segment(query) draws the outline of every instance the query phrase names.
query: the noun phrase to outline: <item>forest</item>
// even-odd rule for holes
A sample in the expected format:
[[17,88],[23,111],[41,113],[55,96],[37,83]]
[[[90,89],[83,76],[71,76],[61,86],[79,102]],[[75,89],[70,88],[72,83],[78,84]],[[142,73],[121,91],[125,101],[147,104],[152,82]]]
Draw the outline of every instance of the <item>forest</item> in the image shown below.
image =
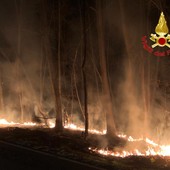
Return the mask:
[[[31,144],[37,133],[37,145],[50,145],[61,146],[67,151],[67,147],[71,148],[73,153],[76,151],[96,157],[101,160],[99,164],[104,168],[118,167],[122,169],[137,167],[138,162],[142,167],[141,158],[150,169],[165,169],[170,167],[169,159],[170,153],[169,145],[170,113],[170,80],[169,76],[170,52],[170,36],[169,32],[170,26],[170,2],[166,0],[75,0],[1,0],[0,5],[0,111],[1,140],[12,142],[16,140],[26,141]],[[131,166],[126,165],[133,159]],[[41,143],[42,139],[49,142]],[[68,137],[69,147],[66,143]],[[77,148],[73,145],[77,143]],[[116,161],[115,165],[112,160]]]

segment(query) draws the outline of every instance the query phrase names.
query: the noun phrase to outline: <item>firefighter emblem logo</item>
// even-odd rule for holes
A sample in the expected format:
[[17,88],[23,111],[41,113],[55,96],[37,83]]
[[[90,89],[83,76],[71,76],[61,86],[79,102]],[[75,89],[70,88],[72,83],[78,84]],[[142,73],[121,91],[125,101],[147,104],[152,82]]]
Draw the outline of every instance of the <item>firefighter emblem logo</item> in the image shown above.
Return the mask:
[[157,46],[161,47],[168,46],[166,47],[170,48],[170,34],[168,34],[169,30],[168,29],[167,23],[164,16],[163,11],[160,16],[159,21],[155,29],[156,34],[151,34],[150,40],[151,40],[155,43],[152,46],[152,48],[155,48]]
[[[161,12],[159,20],[157,25],[155,29],[155,34],[151,33],[150,37],[146,38],[148,37],[146,35],[142,37],[142,43],[144,50],[155,56],[163,57],[166,56],[170,56],[170,36],[169,31],[165,17],[163,12]],[[147,41],[150,39],[152,41]],[[159,48],[154,48],[157,47]]]

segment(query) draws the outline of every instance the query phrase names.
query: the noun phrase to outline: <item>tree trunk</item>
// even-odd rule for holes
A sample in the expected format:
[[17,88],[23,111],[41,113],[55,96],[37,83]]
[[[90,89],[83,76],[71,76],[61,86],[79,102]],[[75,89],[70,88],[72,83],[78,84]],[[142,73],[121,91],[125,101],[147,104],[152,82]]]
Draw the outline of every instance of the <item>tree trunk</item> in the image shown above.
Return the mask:
[[84,54],[82,66],[83,78],[84,95],[84,108],[85,124],[85,137],[87,137],[88,133],[88,129],[89,125],[88,120],[88,113],[87,98],[87,82],[85,67],[87,55],[86,51],[87,49],[86,50],[87,45],[86,47],[87,42],[86,27],[86,0],[84,0],[83,3],[83,34],[84,36],[83,41],[84,39],[83,46],[83,56]]
[[3,89],[3,78],[2,74],[3,76],[2,69],[0,66],[0,110],[4,115],[4,110],[5,112],[4,107],[4,102]]
[[22,85],[20,81],[21,72],[20,67],[21,50],[21,7],[22,3],[21,5],[22,1],[20,0],[16,0],[16,7],[17,17],[18,31],[17,29],[18,33],[17,46],[17,55],[16,62],[17,78],[19,82],[18,83],[19,88],[17,89],[19,89],[18,92],[19,99],[20,111],[20,115],[21,115],[20,119],[23,124],[24,120],[24,116],[23,105],[22,97],[23,99]]
[[61,45],[60,40],[61,42],[61,24],[60,17],[61,19],[60,12],[60,2],[61,4],[60,0],[58,0],[58,49],[57,64],[58,68],[56,81],[57,81],[56,93],[57,101],[56,100],[57,104],[57,106],[56,110],[57,108],[56,122],[55,127],[56,131],[62,131],[63,129],[62,118],[62,114],[61,99],[61,65],[60,67],[61,61],[60,63],[61,57],[61,52],[60,54]]
[[101,71],[103,92],[103,96],[102,101],[104,109],[104,111],[106,114],[107,132],[108,135],[115,135],[116,129],[114,119],[113,107],[112,102],[110,90],[109,84],[107,71],[107,67],[105,51],[104,33],[103,23],[102,12],[102,0],[96,0],[97,8],[97,20],[98,42],[99,54],[101,67]]
[[[42,15],[43,21],[43,26],[42,26],[44,29],[43,34],[44,32],[43,39],[44,49],[45,55],[47,59],[49,71],[53,93],[55,102],[56,120],[55,128],[56,132],[62,132],[63,128],[62,117],[61,96],[61,92],[60,75],[60,0],[58,3],[58,19],[59,17],[58,24],[58,51],[57,60],[52,54],[52,50],[50,46],[50,38],[49,33],[48,35],[50,29],[47,17],[48,12],[51,12],[51,10],[49,11],[47,10],[48,2],[49,1],[45,0],[43,2],[42,8],[43,16]],[[56,68],[57,66],[57,70]]]

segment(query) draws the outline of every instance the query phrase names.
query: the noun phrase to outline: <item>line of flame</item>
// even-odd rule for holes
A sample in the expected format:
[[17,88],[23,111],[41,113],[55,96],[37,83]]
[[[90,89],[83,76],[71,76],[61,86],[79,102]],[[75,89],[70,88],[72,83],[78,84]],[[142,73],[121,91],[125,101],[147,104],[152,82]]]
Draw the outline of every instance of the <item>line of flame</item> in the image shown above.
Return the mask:
[[[14,125],[19,126],[38,126],[38,124],[32,122],[28,122],[20,123],[14,122],[12,121],[10,122],[5,119],[0,119],[0,125],[11,126],[16,126]],[[64,126],[64,128],[73,130],[84,131],[84,128],[76,125],[74,124],[68,124]],[[101,134],[106,134],[106,130],[101,131],[94,129],[89,129],[89,132],[93,134],[99,134],[103,135]],[[55,127],[55,123],[51,121],[49,121],[48,124],[50,128],[54,128]]]
[[140,138],[136,139],[130,136],[128,137],[125,135],[118,135],[119,137],[126,138],[129,142],[142,141],[146,142],[148,145],[146,150],[142,151],[136,148],[130,151],[123,150],[121,151],[116,151],[105,149],[100,149],[88,147],[90,148],[88,149],[96,153],[107,156],[122,157],[126,157],[134,155],[135,156],[157,156],[155,155],[162,156],[170,156],[170,145],[160,145],[156,143],[148,138]]
[[36,123],[30,122],[19,123],[11,121],[12,122],[10,122],[5,119],[0,119],[0,125],[14,126],[15,125],[28,126],[36,126]]
[[[145,151],[141,151],[138,149],[134,149],[131,151],[121,150],[123,151],[116,151],[105,149],[90,148],[88,149],[96,153],[108,156],[123,157],[132,156],[130,155],[143,156],[157,155],[164,156],[170,156],[170,145],[160,145],[156,143],[148,138],[143,138],[143,137],[136,139],[131,136],[128,136],[124,134],[118,134],[117,136],[121,138],[123,138],[130,142],[142,141],[146,142],[147,145],[148,143],[148,147]],[[5,119],[0,119],[0,125],[5,126],[13,126],[17,125],[22,126],[35,126],[38,124],[31,122],[17,123],[12,121],[10,122],[9,122]],[[84,127],[80,127],[74,124],[68,124],[64,126],[64,128],[69,129],[75,130],[84,131]],[[99,134],[101,135],[106,134],[106,130],[101,131],[94,129],[89,129],[89,131],[90,133]],[[52,128],[56,125],[52,122],[49,122],[50,129],[51,128]]]

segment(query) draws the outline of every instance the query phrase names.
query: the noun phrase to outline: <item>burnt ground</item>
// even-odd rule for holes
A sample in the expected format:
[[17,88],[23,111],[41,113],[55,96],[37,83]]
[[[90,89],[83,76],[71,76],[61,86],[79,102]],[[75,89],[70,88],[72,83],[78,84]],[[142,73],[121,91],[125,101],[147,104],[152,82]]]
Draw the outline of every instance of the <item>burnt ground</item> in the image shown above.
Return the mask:
[[[132,156],[124,158],[120,158],[108,156],[99,155],[91,151],[89,151],[88,147],[102,147],[106,144],[106,140],[104,136],[95,135],[91,135],[86,139],[82,136],[81,132],[69,131],[65,131],[61,134],[56,134],[53,129],[37,128],[27,128],[10,127],[6,128],[0,128],[0,140],[8,142],[19,146],[23,146],[35,150],[43,152],[73,160],[95,166],[103,169],[122,170],[170,170],[170,157],[150,156],[146,157],[142,156]],[[123,146],[126,141],[123,141],[115,137],[112,141],[111,147],[114,147],[116,145]],[[6,156],[10,157],[11,155],[9,152]],[[22,158],[20,157],[19,159],[24,159],[24,157]]]

